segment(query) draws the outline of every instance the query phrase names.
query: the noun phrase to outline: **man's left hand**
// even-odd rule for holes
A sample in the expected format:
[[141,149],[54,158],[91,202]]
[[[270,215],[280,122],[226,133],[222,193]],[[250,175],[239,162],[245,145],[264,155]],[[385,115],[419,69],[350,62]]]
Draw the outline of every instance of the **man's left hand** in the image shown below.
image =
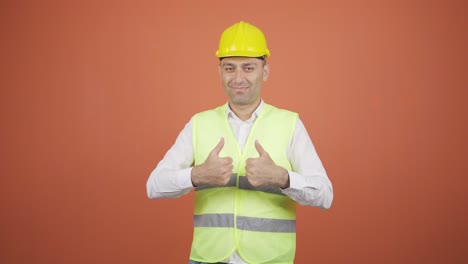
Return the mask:
[[271,158],[269,154],[263,148],[257,140],[255,142],[255,147],[259,154],[259,158],[250,158],[246,160],[246,165],[245,169],[247,178],[251,185],[255,187],[266,186],[276,186],[282,188],[289,188],[289,175],[287,170],[281,167],[277,166]]

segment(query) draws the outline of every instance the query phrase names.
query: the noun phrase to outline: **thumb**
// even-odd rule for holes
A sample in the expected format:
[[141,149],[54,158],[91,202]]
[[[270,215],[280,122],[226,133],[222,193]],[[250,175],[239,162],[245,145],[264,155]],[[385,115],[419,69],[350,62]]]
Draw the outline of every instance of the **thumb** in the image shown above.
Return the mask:
[[213,149],[211,152],[211,153],[217,155],[215,156],[219,156],[219,154],[221,151],[224,145],[224,139],[222,136],[219,142]]
[[258,140],[256,140],[255,143],[255,147],[257,150],[260,156],[264,156],[269,154],[263,149],[263,148],[260,144]]

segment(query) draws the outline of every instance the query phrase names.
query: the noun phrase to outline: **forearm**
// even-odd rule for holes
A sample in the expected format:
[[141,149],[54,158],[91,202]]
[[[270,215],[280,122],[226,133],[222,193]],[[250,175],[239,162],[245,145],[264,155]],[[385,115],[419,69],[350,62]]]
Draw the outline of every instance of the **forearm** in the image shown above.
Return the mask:
[[187,193],[193,188],[190,177],[191,177],[191,165],[193,162],[193,150],[192,143],[191,122],[188,122],[177,138],[175,143],[168,151],[162,160],[158,164],[156,168],[151,172],[146,185],[148,198],[152,199],[169,198],[175,198]]
[[295,171],[289,171],[290,187],[282,191],[287,195],[302,205],[306,205],[318,207],[324,209],[330,208],[333,200],[333,188],[331,183],[323,166],[312,142],[300,119],[298,119],[296,125],[293,139],[288,154],[291,164]]
[[289,171],[289,178],[290,184],[289,188],[283,190],[283,193],[287,195],[297,202],[302,205],[312,206],[317,207],[323,209],[327,209],[331,206],[333,199],[333,188],[331,183],[326,175],[319,175],[321,174],[305,176],[298,173]]
[[176,170],[178,169],[156,168],[151,174],[147,182],[147,192],[148,198],[152,199],[171,198],[176,198],[181,196],[189,192],[193,187],[190,176],[191,172],[191,168]]

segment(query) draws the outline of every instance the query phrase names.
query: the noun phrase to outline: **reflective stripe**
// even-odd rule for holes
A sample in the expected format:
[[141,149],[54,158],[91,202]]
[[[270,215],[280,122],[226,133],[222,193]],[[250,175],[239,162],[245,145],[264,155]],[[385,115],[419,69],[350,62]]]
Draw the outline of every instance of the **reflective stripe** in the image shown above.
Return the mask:
[[[275,194],[280,195],[285,195],[279,187],[271,186],[266,186],[258,187],[256,188],[251,185],[248,180],[247,177],[241,176],[243,177],[239,177],[239,189],[247,190],[258,191]],[[223,186],[205,185],[203,185],[195,187],[195,191],[199,191],[207,189],[215,188],[232,187],[236,186],[237,175],[235,172],[231,177],[227,184]]]
[[234,227],[234,215],[232,214],[206,214],[202,215],[194,215],[194,227]]
[[258,191],[275,194],[282,195],[284,195],[279,187],[270,186],[266,186],[258,187],[256,188],[251,185],[248,180],[247,177],[239,177],[239,189],[248,190],[253,190]]
[[226,185],[222,186],[207,185],[203,185],[195,187],[195,191],[198,191],[206,189],[228,187],[232,187],[236,186],[236,182],[237,174],[235,173],[233,173],[230,179]]
[[[296,221],[294,220],[273,219],[238,216],[237,219],[237,228],[243,230],[253,231],[260,232],[271,232],[292,233],[296,233]],[[203,215],[194,215],[194,227],[234,227],[234,214],[205,214]]]
[[271,219],[263,218],[255,218],[239,216],[237,218],[237,228],[239,229],[252,231],[265,232],[275,232],[296,233],[296,220]]

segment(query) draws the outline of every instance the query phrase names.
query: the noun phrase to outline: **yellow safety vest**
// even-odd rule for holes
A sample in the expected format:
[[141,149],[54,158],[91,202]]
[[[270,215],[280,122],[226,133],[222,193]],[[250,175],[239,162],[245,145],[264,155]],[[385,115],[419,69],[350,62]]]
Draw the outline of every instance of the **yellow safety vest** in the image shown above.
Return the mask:
[[276,164],[288,170],[292,169],[287,157],[287,149],[290,143],[298,114],[276,108],[265,103],[251,130],[242,153],[228,121],[226,105],[207,111],[196,114],[192,119],[193,133],[193,140],[195,165],[202,164],[223,136],[226,142],[219,156],[228,156],[232,158],[234,167],[231,179],[226,186],[219,187],[211,186],[197,186],[195,194],[194,221],[194,233],[190,258],[197,261],[210,263],[222,261],[227,258],[236,250],[243,259],[249,263],[290,264],[294,262],[296,238],[296,203],[290,198],[282,193],[280,188],[271,186],[255,188],[250,184],[245,176],[245,161],[249,158],[259,156],[254,144],[257,139]]

